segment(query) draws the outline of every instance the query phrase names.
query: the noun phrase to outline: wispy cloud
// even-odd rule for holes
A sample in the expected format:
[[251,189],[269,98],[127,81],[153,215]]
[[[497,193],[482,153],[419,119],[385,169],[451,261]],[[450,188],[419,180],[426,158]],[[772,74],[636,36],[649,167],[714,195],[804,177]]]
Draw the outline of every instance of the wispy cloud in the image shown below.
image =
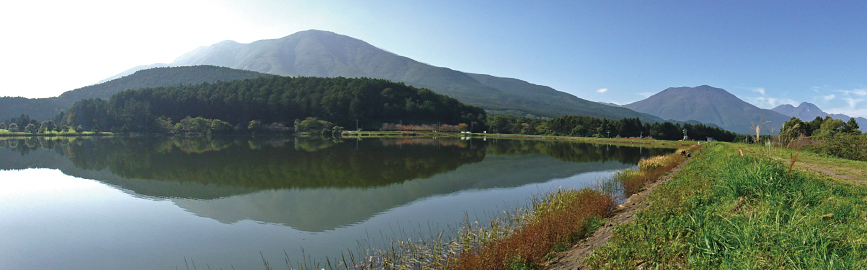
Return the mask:
[[837,97],[835,96],[837,95],[831,94],[829,95],[825,95],[821,96],[825,101],[829,101]]
[[847,115],[851,117],[862,117],[867,118],[867,108],[862,108],[858,109],[846,107],[842,108],[836,108],[828,109],[827,111],[828,113],[837,114],[843,114]]
[[651,96],[655,93],[649,92],[639,92],[641,93],[637,93],[637,94],[646,98]]
[[779,98],[767,97],[763,96],[761,97],[757,97],[753,98],[753,104],[759,107],[770,108],[776,107],[783,104],[797,104],[797,102],[791,99],[785,98]]
[[849,107],[854,109],[857,105],[857,104],[867,100],[867,99],[861,98],[842,98],[848,103]]
[[763,96],[767,95],[766,94],[765,89],[760,87],[755,87],[757,88],[751,88],[750,90],[761,94]]
[[766,108],[770,109],[783,104],[797,104],[797,102],[791,99],[787,98],[778,98],[767,96],[766,88],[760,87],[756,87],[752,88],[747,89],[760,94],[762,96],[746,98],[754,105],[761,108]]
[[601,89],[597,89],[596,92],[599,93],[603,93],[603,94],[607,92],[610,89],[606,88],[599,88]]
[[862,97],[867,96],[867,89],[855,89],[851,90],[839,90],[838,92],[844,93],[846,95],[855,95],[860,96]]

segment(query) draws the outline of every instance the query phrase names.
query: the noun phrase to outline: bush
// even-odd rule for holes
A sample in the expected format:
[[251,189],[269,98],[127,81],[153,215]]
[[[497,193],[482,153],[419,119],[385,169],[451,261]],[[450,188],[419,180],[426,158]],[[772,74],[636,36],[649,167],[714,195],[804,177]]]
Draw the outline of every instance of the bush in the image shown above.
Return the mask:
[[819,137],[815,143],[805,146],[805,149],[814,152],[846,159],[863,161],[867,161],[867,135],[863,134],[851,134],[840,133],[831,135]]

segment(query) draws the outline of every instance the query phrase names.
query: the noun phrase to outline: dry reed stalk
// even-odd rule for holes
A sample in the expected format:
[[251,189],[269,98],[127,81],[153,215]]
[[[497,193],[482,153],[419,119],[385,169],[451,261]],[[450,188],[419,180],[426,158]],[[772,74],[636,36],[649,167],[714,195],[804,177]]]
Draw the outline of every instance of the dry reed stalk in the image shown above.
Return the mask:
[[788,177],[791,178],[791,174],[793,167],[797,160],[799,152],[796,152],[792,157],[791,155],[790,165],[788,171]]

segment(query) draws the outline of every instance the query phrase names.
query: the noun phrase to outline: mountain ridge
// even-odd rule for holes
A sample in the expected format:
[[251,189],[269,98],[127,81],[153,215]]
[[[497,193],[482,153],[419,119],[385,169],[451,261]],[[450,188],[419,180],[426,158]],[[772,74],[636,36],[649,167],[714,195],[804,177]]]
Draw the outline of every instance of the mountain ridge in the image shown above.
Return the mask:
[[637,111],[655,115],[663,118],[683,121],[694,120],[706,123],[712,123],[734,132],[749,134],[756,131],[752,125],[761,125],[763,121],[770,121],[771,126],[778,127],[791,118],[777,112],[759,108],[742,100],[736,96],[723,89],[704,85],[694,87],[670,87],[643,100],[624,105],[623,106]]
[[566,115],[582,115],[615,119],[628,118],[638,118],[644,121],[659,122],[665,120],[655,116],[641,113],[625,108],[610,106],[582,99],[573,95],[545,86],[533,84],[519,79],[498,77],[490,75],[469,73],[430,65],[381,49],[361,40],[331,32],[316,30],[306,30],[276,39],[267,39],[244,44],[231,41],[222,41],[209,46],[202,46],[180,56],[170,63],[146,65],[141,67],[160,66],[213,65],[285,76],[344,77],[366,77],[390,80],[428,89],[456,98],[462,102],[496,112],[517,115],[533,115],[551,117]]

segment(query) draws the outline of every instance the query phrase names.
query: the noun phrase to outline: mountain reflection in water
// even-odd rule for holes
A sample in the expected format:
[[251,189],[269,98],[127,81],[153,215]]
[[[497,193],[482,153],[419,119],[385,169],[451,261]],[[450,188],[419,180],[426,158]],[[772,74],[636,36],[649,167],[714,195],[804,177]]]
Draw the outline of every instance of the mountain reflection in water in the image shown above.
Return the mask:
[[473,140],[414,138],[407,139],[311,140],[287,137],[267,138],[243,137],[185,138],[153,137],[115,138],[58,138],[0,139],[0,160],[0,170],[32,168],[58,169],[67,175],[96,180],[137,196],[158,200],[170,200],[177,205],[199,216],[211,218],[229,224],[244,220],[281,224],[303,231],[320,232],[360,223],[382,212],[426,198],[467,190],[478,190],[515,187],[568,177],[585,172],[619,170],[634,166],[641,158],[671,152],[665,149],[647,149],[564,142],[517,140]]

